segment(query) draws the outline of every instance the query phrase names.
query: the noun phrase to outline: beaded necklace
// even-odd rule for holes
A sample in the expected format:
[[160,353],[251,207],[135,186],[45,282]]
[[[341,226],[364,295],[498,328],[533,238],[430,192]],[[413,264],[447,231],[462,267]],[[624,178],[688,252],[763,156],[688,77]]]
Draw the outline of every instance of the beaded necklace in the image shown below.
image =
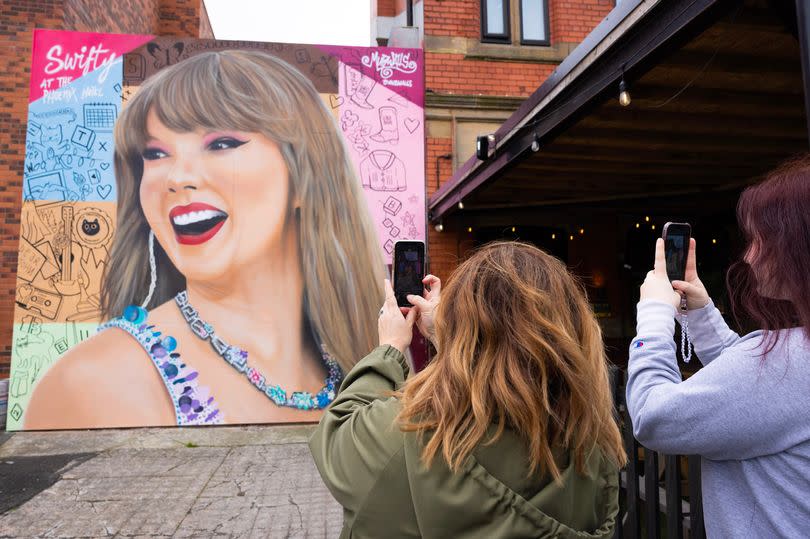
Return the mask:
[[209,340],[212,347],[223,359],[238,371],[246,376],[253,386],[264,394],[277,405],[304,410],[314,410],[326,408],[334,399],[336,390],[342,375],[341,369],[333,358],[322,347],[322,358],[328,370],[328,374],[323,388],[316,395],[303,391],[297,391],[288,396],[286,391],[279,385],[273,385],[255,367],[251,367],[247,364],[248,352],[238,347],[230,345],[216,335],[212,326],[200,318],[198,312],[189,304],[187,291],[181,291],[175,297],[175,301],[180,311],[193,333],[203,340]]

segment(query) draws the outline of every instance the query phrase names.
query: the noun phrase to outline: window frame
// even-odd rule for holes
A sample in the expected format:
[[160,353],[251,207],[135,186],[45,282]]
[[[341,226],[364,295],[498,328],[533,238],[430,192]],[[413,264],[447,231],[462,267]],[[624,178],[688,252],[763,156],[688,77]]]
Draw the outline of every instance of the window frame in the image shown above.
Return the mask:
[[487,0],[480,0],[481,24],[481,42],[488,43],[511,44],[511,7],[510,9],[511,0],[503,0],[503,14],[504,34],[496,34],[488,32],[487,19]]
[[518,0],[520,31],[520,45],[537,46],[550,46],[549,4],[548,0],[534,0],[542,3],[544,18],[543,16],[544,31],[546,38],[545,40],[524,39],[524,28],[523,5],[524,0]]

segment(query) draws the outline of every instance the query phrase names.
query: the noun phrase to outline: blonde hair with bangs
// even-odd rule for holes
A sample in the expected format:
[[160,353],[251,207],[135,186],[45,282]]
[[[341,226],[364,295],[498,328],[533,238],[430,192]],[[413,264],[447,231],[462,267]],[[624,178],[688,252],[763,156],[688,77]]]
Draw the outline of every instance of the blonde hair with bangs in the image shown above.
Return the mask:
[[[527,443],[531,472],[548,473],[557,481],[561,474],[552,451],[561,448],[569,452],[579,473],[585,474],[585,461],[595,448],[621,467],[626,460],[619,429],[614,416],[606,358],[600,330],[582,287],[559,260],[534,247],[522,243],[503,242],[486,245],[456,269],[443,291],[435,322],[438,354],[428,367],[408,381],[398,395],[403,405],[398,419],[404,431],[415,431],[424,436],[423,462],[427,465],[440,453],[451,469],[457,472],[479,444],[496,442],[508,427]],[[486,433],[493,424],[497,429],[491,437]]]
[[[180,132],[228,129],[261,133],[278,144],[290,176],[290,199],[285,202],[292,218],[292,200],[300,201],[298,220],[299,250],[304,282],[303,308],[308,325],[345,371],[377,344],[376,322],[383,299],[384,262],[363,192],[334,119],[310,81],[295,68],[273,56],[258,51],[223,51],[199,54],[163,70],[146,80],[123,110],[115,126],[115,169],[118,195],[116,232],[102,286],[102,310],[105,318],[119,315],[128,304],[140,303],[147,294],[150,279],[147,241],[149,226],[140,206],[139,187],[143,172],[142,154],[149,136],[146,129],[147,115],[152,111],[167,128]],[[156,242],[158,286],[148,308],[163,304],[185,287],[185,280]]]

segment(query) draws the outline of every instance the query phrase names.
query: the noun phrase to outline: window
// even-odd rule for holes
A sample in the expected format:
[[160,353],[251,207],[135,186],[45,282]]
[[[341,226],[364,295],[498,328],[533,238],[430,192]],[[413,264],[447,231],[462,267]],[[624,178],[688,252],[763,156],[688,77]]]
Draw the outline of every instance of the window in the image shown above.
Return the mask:
[[521,44],[532,45],[549,45],[548,10],[548,4],[547,0],[520,0],[520,12]]
[[481,0],[482,14],[482,41],[488,42],[505,43],[510,43],[510,25],[509,6],[510,0]]
[[[482,42],[518,45],[550,46],[548,11],[548,0],[481,0]],[[511,13],[515,13],[519,16],[513,20]],[[512,39],[513,34],[516,38]]]

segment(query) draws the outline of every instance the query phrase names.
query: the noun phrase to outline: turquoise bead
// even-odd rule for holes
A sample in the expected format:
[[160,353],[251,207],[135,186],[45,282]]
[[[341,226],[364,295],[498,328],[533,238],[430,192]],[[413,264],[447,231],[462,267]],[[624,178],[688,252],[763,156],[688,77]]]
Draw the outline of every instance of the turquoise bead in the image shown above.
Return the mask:
[[167,336],[162,339],[161,343],[164,348],[169,352],[171,352],[175,350],[177,346],[177,342],[175,338],[171,336]]
[[147,316],[147,311],[141,307],[134,305],[130,305],[124,309],[123,318],[128,321],[136,325],[142,324],[146,320]]

